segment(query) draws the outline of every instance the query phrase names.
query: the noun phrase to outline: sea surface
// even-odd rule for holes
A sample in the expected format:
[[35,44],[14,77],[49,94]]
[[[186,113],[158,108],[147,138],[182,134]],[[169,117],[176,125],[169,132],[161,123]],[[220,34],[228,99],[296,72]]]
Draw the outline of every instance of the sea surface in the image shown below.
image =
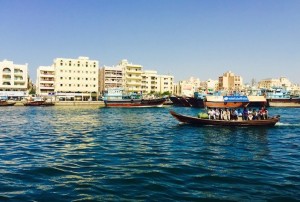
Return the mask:
[[214,126],[198,127],[178,123],[169,113],[170,109],[183,114],[192,115],[197,115],[202,109],[173,107],[129,109],[115,108],[75,107],[15,107],[0,107],[0,201],[203,201],[207,200],[236,201],[293,201],[300,200],[300,109],[269,108],[269,114],[281,114],[281,122],[274,127],[228,127]]

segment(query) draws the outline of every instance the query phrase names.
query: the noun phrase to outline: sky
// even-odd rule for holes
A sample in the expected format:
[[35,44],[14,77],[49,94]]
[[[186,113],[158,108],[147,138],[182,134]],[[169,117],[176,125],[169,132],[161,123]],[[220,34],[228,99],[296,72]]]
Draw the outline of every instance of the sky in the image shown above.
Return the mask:
[[93,60],[98,60],[101,66],[115,66],[123,59],[127,59],[130,63],[142,65],[144,70],[156,70],[159,74],[174,75],[175,81],[186,80],[192,76],[201,80],[216,79],[227,71],[231,71],[237,75],[242,76],[245,83],[250,83],[253,78],[257,81],[268,78],[277,78],[284,76],[294,83],[300,84],[300,0],[294,0],[131,0],[0,0],[0,61],[6,59],[18,64],[28,63],[30,77],[35,81],[37,67],[52,65],[55,58],[77,58],[81,56],[86,56]]

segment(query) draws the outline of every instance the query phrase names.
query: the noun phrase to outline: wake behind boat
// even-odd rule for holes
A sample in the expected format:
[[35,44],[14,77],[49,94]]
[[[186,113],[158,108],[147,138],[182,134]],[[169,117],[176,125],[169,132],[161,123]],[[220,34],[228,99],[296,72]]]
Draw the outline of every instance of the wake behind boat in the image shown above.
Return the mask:
[[208,119],[200,118],[189,116],[179,114],[171,110],[170,113],[172,116],[176,118],[179,122],[197,125],[198,126],[212,125],[227,126],[273,126],[280,120],[279,117],[280,116],[276,116],[271,118],[258,120],[224,120]]

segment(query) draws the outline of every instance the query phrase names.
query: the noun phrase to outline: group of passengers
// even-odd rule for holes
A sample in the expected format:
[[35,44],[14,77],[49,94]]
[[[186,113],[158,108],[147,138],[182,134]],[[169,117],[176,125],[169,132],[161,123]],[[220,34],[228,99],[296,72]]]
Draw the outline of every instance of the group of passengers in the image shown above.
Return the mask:
[[240,118],[241,116],[242,120],[260,120],[267,119],[268,117],[268,112],[266,108],[264,107],[263,106],[260,110],[252,109],[247,109],[245,106],[243,110],[239,109],[229,109],[227,108],[223,109],[213,108],[208,110],[208,117],[209,119],[224,120],[238,120],[239,116]]

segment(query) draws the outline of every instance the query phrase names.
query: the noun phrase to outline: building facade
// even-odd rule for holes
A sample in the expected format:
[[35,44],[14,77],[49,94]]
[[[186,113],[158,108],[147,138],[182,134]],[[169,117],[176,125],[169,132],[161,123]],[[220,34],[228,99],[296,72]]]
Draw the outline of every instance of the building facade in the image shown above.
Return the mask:
[[123,79],[122,84],[123,87],[125,92],[130,92],[141,93],[142,91],[142,72],[143,68],[141,65],[133,64],[129,64],[127,60],[125,59],[126,60],[122,60],[119,64],[122,68]]
[[98,100],[99,78],[99,62],[96,60],[91,60],[87,57],[80,57],[76,59],[66,58],[58,58],[54,59],[53,66],[55,70],[55,76],[54,78],[55,82],[54,86],[55,92],[55,96],[60,100],[83,101],[94,100]]
[[36,94],[39,96],[45,97],[48,96],[54,96],[55,88],[55,79],[54,81],[55,75],[55,70],[53,66],[41,66],[37,69],[37,73],[36,90]]
[[21,65],[19,64],[15,64],[11,61],[3,60],[5,61],[0,62],[0,96],[6,96],[11,99],[17,99],[19,100],[27,96],[28,96],[28,64]]
[[243,80],[241,76],[237,76],[233,73],[230,71],[227,72],[223,74],[223,75],[219,77],[219,86],[218,90],[233,91],[238,91],[242,90],[243,86]]
[[184,96],[193,97],[195,92],[198,92],[200,87],[200,79],[192,77],[188,80],[179,81],[178,83],[174,84],[174,89],[173,93],[178,96]]
[[103,96],[103,92],[108,90],[110,88],[122,88],[123,80],[123,73],[122,66],[115,66],[111,67],[107,66],[105,66],[100,69],[99,82],[99,91]]

